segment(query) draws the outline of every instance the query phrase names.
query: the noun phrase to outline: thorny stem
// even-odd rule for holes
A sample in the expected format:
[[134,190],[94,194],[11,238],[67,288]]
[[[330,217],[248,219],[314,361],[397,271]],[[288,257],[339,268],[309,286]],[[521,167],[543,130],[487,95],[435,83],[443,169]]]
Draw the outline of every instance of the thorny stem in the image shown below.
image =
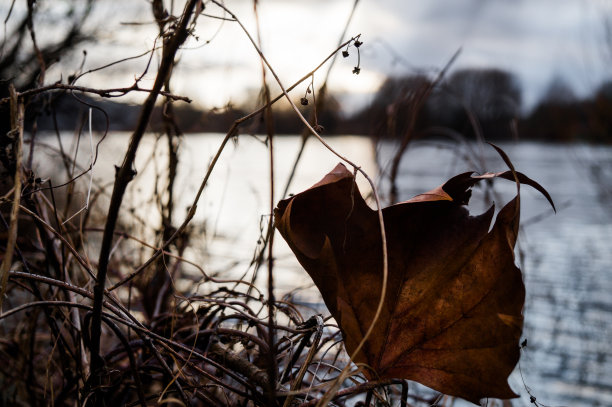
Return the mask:
[[0,266],[0,309],[1,311],[4,296],[7,289],[9,272],[12,262],[13,253],[16,246],[18,223],[18,218],[21,196],[21,174],[22,148],[24,109],[23,101],[19,101],[15,87],[11,84],[9,87],[11,103],[11,131],[15,139],[13,143],[13,150],[15,158],[15,164],[14,183],[13,187],[14,193],[10,218],[10,223],[8,237],[4,257]]
[[[373,319],[362,339],[351,356],[353,358],[360,352],[366,341],[372,333],[375,325],[381,315],[387,290],[388,270],[388,261],[386,237],[383,214],[379,196],[375,184],[365,171],[364,171],[350,160],[337,152],[330,146],[323,139],[304,117],[289,96],[276,73],[246,28],[236,16],[232,13],[222,4],[216,0],[212,0],[212,2],[230,14],[240,26],[274,77],[282,91],[285,97],[302,122],[319,141],[331,152],[354,168],[363,175],[371,186],[376,203],[381,235],[383,264],[383,275],[380,299]],[[348,363],[332,387],[319,401],[318,406],[324,406],[334,395],[348,374],[350,367]]]
[[186,39],[188,35],[187,28],[194,8],[198,0],[190,0],[186,6],[176,30],[171,39],[167,51],[163,54],[162,59],[154,85],[143,106],[137,126],[133,134],[122,165],[117,171],[103,236],[98,264],[97,282],[94,288],[94,299],[91,323],[91,342],[90,346],[91,360],[91,376],[94,386],[100,383],[103,361],[100,356],[101,318],[105,283],[114,231],[123,197],[128,184],[134,177],[133,165],[138,147],[147,127],[157,97],[174,62],[174,57],[180,46]]

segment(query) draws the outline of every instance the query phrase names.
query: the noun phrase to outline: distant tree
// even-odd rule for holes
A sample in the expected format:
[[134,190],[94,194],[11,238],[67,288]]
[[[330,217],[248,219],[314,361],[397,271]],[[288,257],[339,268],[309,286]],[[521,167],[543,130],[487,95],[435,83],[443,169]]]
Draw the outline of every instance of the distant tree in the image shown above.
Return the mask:
[[529,115],[521,122],[520,134],[532,139],[539,139],[549,141],[562,141],[566,142],[578,140],[583,140],[601,143],[609,143],[612,139],[612,81],[604,83],[597,88],[592,96],[582,100],[578,99],[567,85],[558,80],[553,80],[540,101]]
[[586,122],[585,109],[584,103],[580,102],[569,85],[561,77],[555,77],[550,82],[537,105],[521,124],[520,129],[521,136],[531,139],[535,139],[549,141],[572,141],[585,131]]
[[521,101],[521,89],[517,80],[511,73],[497,69],[465,69],[454,72],[446,82],[446,87],[451,97],[455,97],[464,107],[470,110],[481,120],[488,120],[509,119],[517,117],[520,113]]
[[596,97],[598,98],[602,98],[610,100],[612,100],[612,80],[610,80],[603,83],[599,86],[595,92]]
[[592,104],[588,110],[589,125],[591,132],[591,139],[600,142],[608,142],[612,141],[612,81],[605,82],[596,90]]
[[521,108],[521,90],[519,82],[511,73],[497,69],[463,69],[455,72],[434,92],[429,103],[431,119],[435,125],[452,128],[468,137],[472,137],[475,131],[481,131],[486,138],[507,138],[511,136],[510,122],[519,117]]
[[571,87],[566,80],[561,77],[555,76],[550,82],[548,86],[543,95],[542,100],[550,103],[569,104],[577,102],[577,98],[574,91]]
[[379,137],[402,137],[405,132],[421,127],[426,120],[427,115],[425,105],[428,90],[431,85],[430,79],[424,75],[417,74],[403,77],[391,77],[385,80],[370,105],[355,115],[352,121],[361,123],[362,128],[367,127],[369,134]]

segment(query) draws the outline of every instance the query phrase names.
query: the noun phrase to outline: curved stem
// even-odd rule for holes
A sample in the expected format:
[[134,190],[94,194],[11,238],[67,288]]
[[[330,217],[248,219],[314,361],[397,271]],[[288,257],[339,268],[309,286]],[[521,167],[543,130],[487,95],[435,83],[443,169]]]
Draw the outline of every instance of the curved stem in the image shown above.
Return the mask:
[[[386,237],[383,214],[377,189],[373,181],[366,172],[350,160],[334,150],[317,132],[304,117],[289,96],[282,83],[274,70],[267,60],[264,55],[240,20],[223,5],[216,0],[212,0],[212,2],[230,14],[240,26],[247,36],[255,49],[270,71],[281,89],[283,94],[290,104],[292,108],[309,131],[332,153],[350,165],[363,175],[371,186],[376,203],[382,244],[383,270],[383,275],[381,292],[380,297],[374,317],[367,331],[351,356],[353,358],[360,352],[368,338],[372,334],[374,327],[382,312],[387,291],[388,273],[388,261]],[[317,406],[324,406],[335,394],[346,376],[347,377],[350,367],[348,363],[331,388],[319,402]]]

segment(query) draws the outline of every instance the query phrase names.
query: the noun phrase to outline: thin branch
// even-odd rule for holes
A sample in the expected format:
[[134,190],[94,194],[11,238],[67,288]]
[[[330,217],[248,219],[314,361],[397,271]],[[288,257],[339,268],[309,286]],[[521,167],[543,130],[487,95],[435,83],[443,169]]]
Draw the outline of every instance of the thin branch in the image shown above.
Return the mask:
[[[104,65],[96,68],[93,68],[87,71],[81,73],[72,80],[70,84],[73,84],[81,78],[86,75],[90,73],[96,72],[110,67],[127,61],[137,59],[149,54],[153,55],[154,51],[158,50],[160,48],[154,45],[153,48],[142,53],[138,55],[133,56],[120,59]],[[148,69],[151,59],[150,57],[147,66]],[[141,75],[140,79],[141,77],[145,75]],[[138,79],[136,82],[138,83]]]
[[[140,92],[145,92],[150,94],[155,93],[155,89],[147,89],[141,88],[136,84],[130,87],[103,89],[99,89],[60,83],[56,83],[44,86],[37,88],[27,90],[19,93],[19,98],[25,98],[46,92],[58,90],[78,91],[79,92],[96,94],[105,98],[110,98],[121,97],[133,91]],[[161,90],[156,93],[162,95],[170,99],[184,101],[191,104],[191,99],[185,96],[175,95]],[[10,97],[0,99],[0,105],[10,102]]]

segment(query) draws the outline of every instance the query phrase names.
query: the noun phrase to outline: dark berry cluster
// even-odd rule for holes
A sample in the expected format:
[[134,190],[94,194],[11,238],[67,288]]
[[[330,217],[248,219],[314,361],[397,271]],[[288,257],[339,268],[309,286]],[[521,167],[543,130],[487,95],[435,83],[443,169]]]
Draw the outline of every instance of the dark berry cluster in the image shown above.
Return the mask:
[[352,73],[355,74],[359,74],[361,70],[360,65],[360,51],[359,53],[360,46],[364,43],[358,39],[360,38],[360,35],[359,35],[355,37],[353,41],[348,43],[346,49],[342,51],[342,55],[345,59],[346,58],[350,55],[349,53],[349,49],[352,44],[357,50],[358,61],[356,66],[353,69]]

